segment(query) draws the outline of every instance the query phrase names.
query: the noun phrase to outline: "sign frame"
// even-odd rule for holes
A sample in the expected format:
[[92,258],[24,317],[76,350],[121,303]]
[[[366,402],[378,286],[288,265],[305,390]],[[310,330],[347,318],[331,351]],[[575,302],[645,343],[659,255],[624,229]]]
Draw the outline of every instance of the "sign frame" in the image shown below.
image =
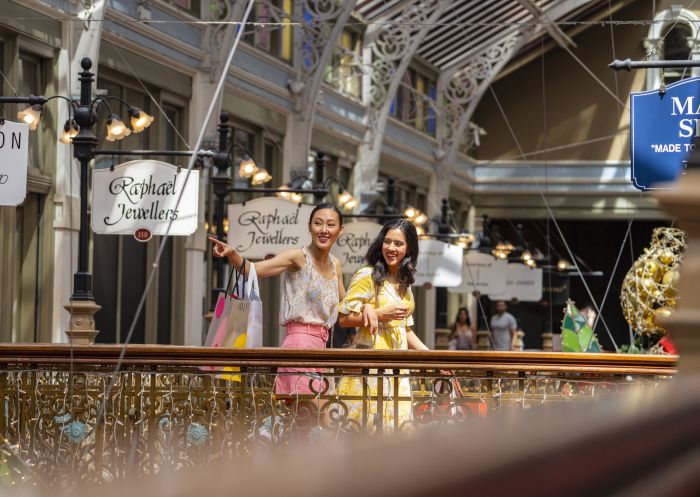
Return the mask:
[[[92,197],[91,228],[94,233],[109,235],[134,235],[139,230],[147,229],[153,237],[167,234],[174,236],[190,236],[196,231],[198,224],[199,194],[199,170],[193,170],[189,172],[174,165],[156,160],[147,159],[124,162],[111,168],[93,169],[92,174]],[[121,208],[121,216],[110,224],[105,222],[115,214],[115,208],[117,216]],[[105,186],[111,196],[103,195]],[[115,226],[123,220],[123,227]],[[140,219],[130,219],[129,216],[140,217]],[[120,185],[117,180],[124,180]]]
[[[654,186],[661,183],[674,181],[686,168],[687,159],[692,150],[694,135],[699,132],[695,129],[700,123],[694,119],[683,119],[683,110],[688,106],[691,115],[700,118],[700,113],[692,113],[693,108],[700,110],[700,77],[692,77],[667,85],[665,93],[660,94],[658,89],[630,93],[630,179],[634,187],[642,191],[665,190],[672,189],[672,186]],[[657,165],[662,160],[669,163],[679,160],[677,170]],[[672,127],[664,126],[669,123],[679,122],[675,129],[679,129],[677,138],[670,135]],[[654,144],[646,136],[647,134],[662,134]],[[676,110],[682,111],[675,121],[671,116],[677,116]],[[684,121],[695,120],[695,127]],[[670,104],[670,112],[663,107]],[[647,150],[647,146],[654,150],[653,154]],[[681,136],[682,133],[690,132],[689,136]],[[680,99],[685,99],[682,104]],[[663,134],[668,132],[669,136]]]
[[27,192],[29,137],[29,128],[28,124],[4,120],[0,126],[0,206],[17,206],[23,203],[26,198]]
[[[303,204],[298,204],[290,200],[273,197],[261,197],[241,203],[228,205],[227,213],[229,222],[227,242],[243,256],[249,259],[263,259],[269,255],[275,255],[285,250],[293,248],[300,248],[310,243],[311,239],[308,228],[308,221],[314,206]],[[236,239],[238,233],[244,233],[246,238]],[[245,245],[241,244],[244,239]]]

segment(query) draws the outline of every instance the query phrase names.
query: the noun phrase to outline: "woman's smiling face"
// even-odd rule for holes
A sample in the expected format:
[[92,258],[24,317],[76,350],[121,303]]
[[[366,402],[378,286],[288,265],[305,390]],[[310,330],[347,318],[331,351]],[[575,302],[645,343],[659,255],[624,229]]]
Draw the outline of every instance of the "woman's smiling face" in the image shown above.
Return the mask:
[[382,246],[382,254],[386,263],[389,268],[398,268],[407,254],[407,247],[406,238],[402,230],[398,229],[389,229],[384,238]]
[[319,209],[313,216],[309,225],[309,229],[313,244],[318,248],[322,250],[330,250],[341,232],[342,228],[338,214],[332,209]]

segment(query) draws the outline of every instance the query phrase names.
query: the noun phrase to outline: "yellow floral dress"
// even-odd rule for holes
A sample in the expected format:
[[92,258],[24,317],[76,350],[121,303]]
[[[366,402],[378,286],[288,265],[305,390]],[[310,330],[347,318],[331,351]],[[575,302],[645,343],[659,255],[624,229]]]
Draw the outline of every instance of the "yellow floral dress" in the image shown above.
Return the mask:
[[[402,297],[390,283],[384,282],[378,292],[378,303],[375,299],[375,287],[372,279],[370,267],[363,267],[356,272],[351,281],[345,297],[340,303],[339,310],[341,314],[361,313],[363,304],[368,303],[381,307],[392,304],[404,303],[410,308],[406,319],[381,323],[374,338],[367,327],[360,327],[354,340],[355,344],[376,349],[389,350],[408,350],[406,334],[414,324],[412,315],[415,305],[410,286]],[[347,421],[357,429],[375,431],[381,423],[384,431],[391,431],[396,428],[401,429],[407,421],[412,419],[410,400],[397,401],[395,381],[398,381],[398,397],[409,400],[411,396],[410,380],[406,377],[397,380],[391,377],[394,371],[389,369],[384,372],[391,378],[383,379],[382,412],[381,420],[377,415],[377,370],[372,370],[366,380],[371,401],[367,403],[367,411],[363,414],[363,402],[359,400],[344,400],[348,408]],[[341,379],[338,388],[338,394],[341,401],[348,396],[362,396],[363,391],[362,378],[345,376]],[[398,406],[398,419],[394,417],[395,406]],[[399,371],[398,374],[407,374],[407,371]]]

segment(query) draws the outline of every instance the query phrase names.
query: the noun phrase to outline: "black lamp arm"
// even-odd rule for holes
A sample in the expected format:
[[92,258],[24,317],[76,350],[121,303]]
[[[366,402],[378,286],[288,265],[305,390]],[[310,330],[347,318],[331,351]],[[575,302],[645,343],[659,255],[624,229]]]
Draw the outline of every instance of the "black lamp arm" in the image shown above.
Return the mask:
[[110,115],[113,113],[112,108],[109,103],[107,98],[105,97],[100,96],[95,98],[90,105],[90,113],[94,112],[96,113],[99,109],[99,107],[103,104],[107,106],[108,112]]
[[233,152],[237,150],[245,154],[253,160],[257,165],[257,162],[254,157],[254,155],[250,152],[251,151],[239,143],[233,142],[230,146],[228,150],[229,157],[230,156],[231,156]]

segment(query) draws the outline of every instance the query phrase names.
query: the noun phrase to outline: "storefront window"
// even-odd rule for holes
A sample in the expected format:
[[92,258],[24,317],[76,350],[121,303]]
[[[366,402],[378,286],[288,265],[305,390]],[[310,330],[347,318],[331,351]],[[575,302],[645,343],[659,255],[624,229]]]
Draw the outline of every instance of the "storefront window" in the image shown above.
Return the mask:
[[362,80],[361,59],[362,46],[360,33],[351,30],[345,29],[341,35],[334,52],[330,63],[326,68],[324,75],[324,81],[343,93],[357,98],[361,98],[361,84]]
[[246,28],[244,40],[257,48],[283,60],[291,62],[293,50],[291,18],[294,6],[292,0],[268,0],[256,3],[249,17],[249,22],[266,23],[278,23],[289,24],[289,26],[263,25]]

